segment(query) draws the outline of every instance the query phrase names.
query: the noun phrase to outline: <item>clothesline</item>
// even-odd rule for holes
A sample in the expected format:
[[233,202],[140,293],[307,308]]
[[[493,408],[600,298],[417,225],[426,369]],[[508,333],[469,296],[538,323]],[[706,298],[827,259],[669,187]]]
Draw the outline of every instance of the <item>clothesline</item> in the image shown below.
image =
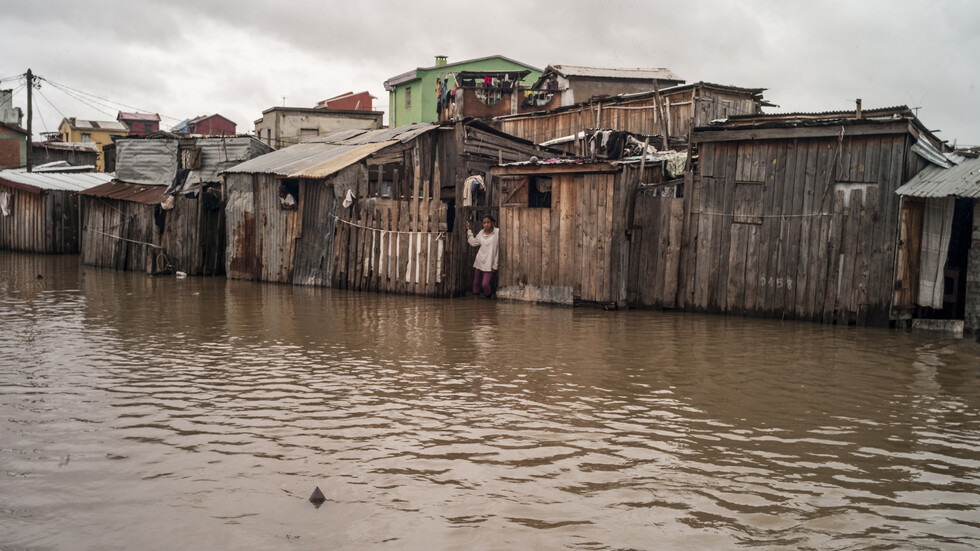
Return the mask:
[[330,216],[339,222],[361,229],[382,233],[382,235],[387,234],[404,234],[409,235],[434,234],[441,237],[446,232],[438,231],[409,231],[387,230],[362,225],[342,219],[336,215],[331,213]]

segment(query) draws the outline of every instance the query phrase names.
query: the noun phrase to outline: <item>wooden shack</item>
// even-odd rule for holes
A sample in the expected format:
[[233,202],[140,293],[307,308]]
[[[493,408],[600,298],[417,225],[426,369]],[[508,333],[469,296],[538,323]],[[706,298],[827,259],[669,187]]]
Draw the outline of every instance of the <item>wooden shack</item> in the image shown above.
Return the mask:
[[902,290],[901,298],[906,302],[896,302],[897,313],[913,316],[916,324],[928,319],[923,325],[956,329],[961,324],[965,331],[980,334],[980,180],[980,159],[976,150],[965,150],[932,157],[933,162],[896,191],[902,201],[899,267],[909,280],[918,278]]
[[0,249],[36,253],[75,254],[79,252],[79,202],[78,193],[109,181],[111,176],[104,173],[84,172],[62,172],[57,169],[47,170],[38,167],[38,171],[28,172],[24,169],[9,169],[0,171]]
[[219,171],[268,152],[272,149],[251,136],[227,137],[189,138],[161,132],[141,137],[129,137],[115,141],[116,161],[116,179],[82,193],[82,264],[94,266],[151,273],[182,272],[189,275],[219,275],[224,273],[225,228]]
[[[761,113],[761,107],[767,105],[762,96],[765,89],[760,88],[750,89],[699,82],[699,83],[675,86],[661,90],[620,95],[581,102],[573,105],[540,111],[496,117],[492,124],[501,131],[539,144],[564,137],[575,136],[590,129],[607,128],[643,135],[668,136],[668,148],[661,142],[654,144],[665,150],[685,144],[692,128],[706,125],[715,120],[737,115],[752,115]],[[583,143],[575,154],[584,155],[588,154]]]
[[500,181],[500,254],[497,295],[502,298],[573,305],[585,303],[613,307],[626,306],[631,272],[635,278],[639,268],[631,264],[630,231],[634,220],[630,213],[641,189],[672,189],[677,182],[665,183],[662,157],[624,161],[565,159],[510,164],[494,168],[492,172]]
[[[681,308],[689,310],[851,324],[886,325],[898,316],[913,283],[901,259],[900,207],[895,190],[930,162],[916,150],[938,150],[943,146],[907,108],[896,108],[835,113],[731,116],[724,122],[695,129],[693,137],[698,154],[694,175],[684,195],[680,259],[676,293],[656,287],[657,280],[645,295],[661,298],[638,305]],[[667,255],[669,250],[655,246],[647,255]]]
[[[229,169],[225,173],[228,224],[226,266],[228,277],[304,285],[314,285],[356,290],[446,297],[460,294],[468,288],[471,264],[475,253],[467,246],[463,221],[487,212],[496,213],[496,190],[490,183],[490,168],[502,161],[513,162],[540,155],[541,149],[526,141],[510,137],[474,120],[440,124],[418,124],[375,131],[345,130],[322,136]],[[485,189],[474,195],[464,192],[464,186],[483,179]]]

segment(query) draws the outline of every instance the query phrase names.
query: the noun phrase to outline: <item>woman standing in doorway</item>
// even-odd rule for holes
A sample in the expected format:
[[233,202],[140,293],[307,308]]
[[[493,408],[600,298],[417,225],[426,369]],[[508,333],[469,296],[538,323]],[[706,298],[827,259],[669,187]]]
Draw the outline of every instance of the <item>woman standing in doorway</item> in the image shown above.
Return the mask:
[[499,230],[494,227],[495,221],[491,215],[485,215],[482,220],[483,230],[474,235],[470,227],[469,221],[466,222],[468,244],[474,247],[480,247],[474,263],[473,295],[477,296],[482,291],[486,298],[490,298],[492,293],[490,286],[493,272],[497,270],[498,256],[498,244]]

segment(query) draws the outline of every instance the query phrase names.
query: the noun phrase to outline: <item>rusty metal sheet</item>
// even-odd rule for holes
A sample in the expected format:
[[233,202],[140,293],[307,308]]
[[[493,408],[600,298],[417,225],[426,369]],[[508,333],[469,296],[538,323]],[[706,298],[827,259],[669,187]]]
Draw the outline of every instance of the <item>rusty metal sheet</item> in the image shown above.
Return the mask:
[[121,200],[145,204],[161,203],[165,198],[164,192],[167,186],[161,186],[130,184],[118,181],[114,181],[80,192],[81,195]]
[[312,179],[325,178],[348,166],[353,164],[386,147],[399,143],[397,139],[381,142],[364,144],[352,147],[343,147],[343,151],[331,158],[303,170],[288,175],[289,178],[307,178]]

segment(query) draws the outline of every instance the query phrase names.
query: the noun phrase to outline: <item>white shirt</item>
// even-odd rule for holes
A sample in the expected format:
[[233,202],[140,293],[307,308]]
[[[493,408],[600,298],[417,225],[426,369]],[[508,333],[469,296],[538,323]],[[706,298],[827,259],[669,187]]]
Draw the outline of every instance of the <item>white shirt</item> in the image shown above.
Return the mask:
[[467,235],[468,243],[472,246],[480,246],[473,267],[479,270],[486,272],[497,270],[498,260],[498,246],[499,228],[493,228],[492,234],[487,235],[485,231],[481,230],[474,236],[471,230],[467,230]]

